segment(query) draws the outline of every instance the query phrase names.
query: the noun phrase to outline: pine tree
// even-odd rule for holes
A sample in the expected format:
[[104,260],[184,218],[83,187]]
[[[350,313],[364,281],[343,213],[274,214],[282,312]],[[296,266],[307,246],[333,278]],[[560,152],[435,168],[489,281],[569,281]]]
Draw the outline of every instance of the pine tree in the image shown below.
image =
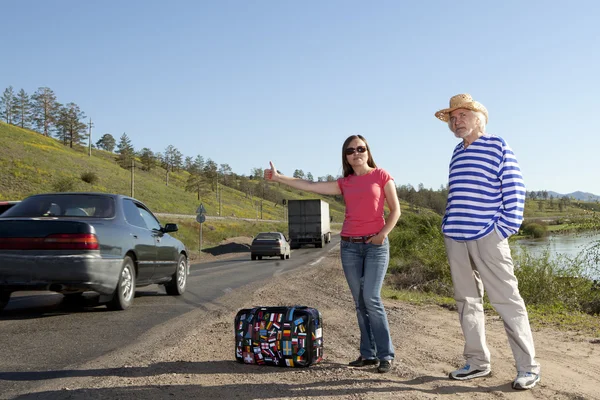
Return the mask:
[[145,147],[140,152],[139,157],[140,155],[140,160],[142,164],[142,169],[146,171],[151,171],[151,170],[156,164],[156,158],[154,154],[150,149]]
[[10,87],[6,88],[0,100],[0,118],[2,118],[9,124],[13,124],[13,119],[15,110],[16,100],[15,94],[12,86],[8,86]]
[[[190,174],[186,183],[186,191],[191,192],[196,192],[199,201],[203,195],[210,192],[210,186],[206,179],[203,176],[202,163],[194,162],[189,171]],[[198,158],[195,160],[198,161]]]
[[121,167],[125,168],[129,168],[135,152],[130,140],[126,133],[123,133],[117,146],[117,153],[120,155],[117,157],[117,161]]
[[56,136],[63,141],[63,144],[67,145],[67,143],[71,149],[75,145],[82,145],[84,141],[89,135],[86,131],[87,125],[83,121],[86,117],[77,104],[71,102],[65,106],[61,106],[59,109],[56,120]]
[[41,87],[31,96],[33,116],[33,120],[35,125],[41,133],[48,137],[50,133],[51,126],[55,123],[60,104],[56,101],[56,96],[50,88],[45,87]]
[[112,152],[114,151],[116,145],[116,141],[112,135],[107,133],[106,132],[96,143],[96,147],[107,151]]
[[16,96],[15,107],[15,124],[20,126],[22,128],[29,128],[32,116],[32,106],[29,95],[22,88]]

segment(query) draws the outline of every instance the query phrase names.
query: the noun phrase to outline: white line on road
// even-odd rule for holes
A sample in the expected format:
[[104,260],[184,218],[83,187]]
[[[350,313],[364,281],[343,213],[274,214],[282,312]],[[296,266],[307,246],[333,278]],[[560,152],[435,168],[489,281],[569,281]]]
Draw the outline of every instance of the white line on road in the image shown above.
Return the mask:
[[323,257],[321,257],[314,262],[308,265],[312,266],[317,264],[325,258]]

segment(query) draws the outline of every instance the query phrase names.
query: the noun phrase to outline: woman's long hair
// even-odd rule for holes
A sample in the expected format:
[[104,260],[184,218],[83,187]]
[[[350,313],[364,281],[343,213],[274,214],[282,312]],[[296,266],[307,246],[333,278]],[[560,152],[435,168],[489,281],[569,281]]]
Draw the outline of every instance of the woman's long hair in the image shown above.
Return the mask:
[[350,142],[356,139],[360,139],[364,142],[367,149],[368,153],[367,165],[372,168],[378,168],[372,156],[370,148],[366,139],[361,135],[350,135],[345,141],[342,147],[342,154],[343,176],[346,177],[355,173],[351,165],[348,163],[346,154],[345,153],[346,148],[348,147]]

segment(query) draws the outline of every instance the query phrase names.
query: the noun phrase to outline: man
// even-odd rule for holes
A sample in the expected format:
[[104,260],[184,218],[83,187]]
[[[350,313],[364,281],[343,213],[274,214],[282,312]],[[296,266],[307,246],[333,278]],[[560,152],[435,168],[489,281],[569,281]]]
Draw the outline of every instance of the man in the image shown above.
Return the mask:
[[507,237],[517,232],[522,222],[525,197],[526,192],[517,159],[508,144],[501,138],[484,132],[489,117],[487,109],[468,94],[460,94],[450,98],[450,107],[434,113],[437,118],[448,123],[450,129],[462,142],[454,149],[449,168],[449,188],[446,210],[442,226],[461,326],[465,339],[464,356],[467,362],[464,367],[448,374],[451,379],[464,380],[491,375],[490,354],[485,341],[485,323],[483,307],[484,286],[491,303],[502,318],[516,364],[517,376],[511,385],[515,389],[532,389],[540,379],[540,365],[535,359],[535,350],[526,307],[519,292]]

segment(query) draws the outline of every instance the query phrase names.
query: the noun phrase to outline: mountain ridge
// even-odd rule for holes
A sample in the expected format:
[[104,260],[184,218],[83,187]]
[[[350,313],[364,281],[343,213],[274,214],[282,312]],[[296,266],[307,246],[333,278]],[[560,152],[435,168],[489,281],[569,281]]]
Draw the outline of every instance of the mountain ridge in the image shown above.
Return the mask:
[[600,196],[594,194],[589,192],[577,191],[565,194],[560,193],[552,191],[548,191],[548,195],[557,198],[561,198],[565,196],[569,198],[573,198],[577,200],[586,201],[600,201]]

